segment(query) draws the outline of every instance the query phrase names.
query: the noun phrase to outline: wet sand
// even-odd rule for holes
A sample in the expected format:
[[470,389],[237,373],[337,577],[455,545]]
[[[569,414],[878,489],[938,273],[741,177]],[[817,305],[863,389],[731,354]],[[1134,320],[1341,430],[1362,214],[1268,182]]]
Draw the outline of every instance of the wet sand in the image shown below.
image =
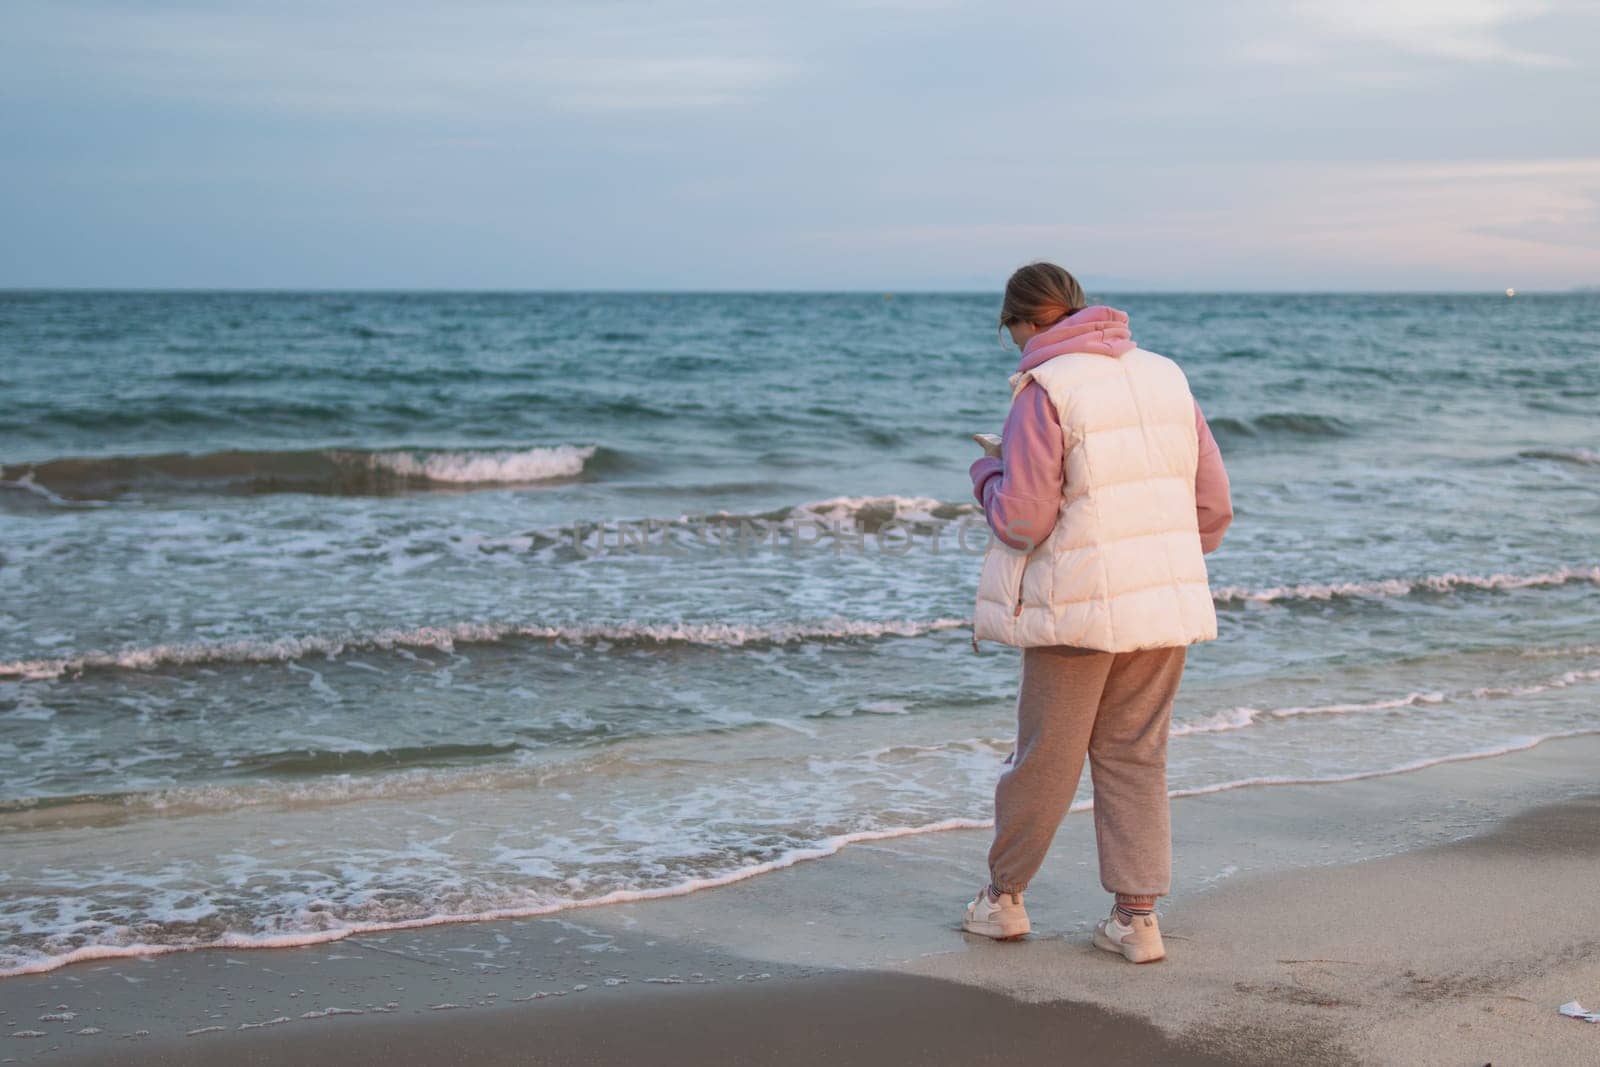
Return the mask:
[[1225,1056],[1187,1049],[1147,1022],[1078,1004],[1023,1004],[1000,994],[927,978],[880,972],[841,972],[720,988],[657,987],[634,990],[610,999],[573,999],[540,1010],[475,1017],[464,1013],[432,1019],[362,1020],[320,1030],[286,1031],[266,1041],[216,1040],[150,1045],[124,1062],[179,1064],[289,1065],[327,1063],[391,1067],[398,1064],[665,1064],[752,1063],[785,1065],[842,1064],[1012,1063],[1018,1056],[1049,1063],[1072,1062],[1139,1067],[1155,1063],[1197,1067],[1235,1063]]
[[1180,799],[1173,804],[1178,885],[1161,913],[1170,958],[1138,968],[1089,947],[1086,930],[1107,904],[1095,881],[1090,820],[1070,816],[1027,900],[1036,932],[1021,943],[997,944],[958,931],[959,906],[981,883],[987,831],[957,831],[854,846],[833,857],[688,897],[586,909],[541,919],[434,927],[293,950],[192,952],[139,960],[92,962],[0,982],[0,1060],[59,1063],[383,1063],[388,1067],[442,1063],[1002,1063],[1022,1057],[1086,1063],[1600,1063],[1600,1027],[1559,1017],[1555,1007],[1573,998],[1600,1008],[1600,796],[1595,795],[1600,739],[1582,737],[1503,757],[1336,785],[1267,788]]

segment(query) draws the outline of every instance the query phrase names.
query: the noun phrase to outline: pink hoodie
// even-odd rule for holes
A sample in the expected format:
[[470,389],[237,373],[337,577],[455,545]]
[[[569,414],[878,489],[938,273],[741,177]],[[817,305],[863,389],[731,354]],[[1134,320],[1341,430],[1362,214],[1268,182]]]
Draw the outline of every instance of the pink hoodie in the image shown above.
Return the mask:
[[[1002,430],[1003,458],[981,457],[969,467],[975,494],[997,539],[1017,549],[1029,547],[1022,534],[1037,545],[1048,536],[1058,517],[1063,497],[1063,448],[1058,413],[1043,388],[1030,380],[1016,396]],[[1021,373],[1065,352],[1097,354],[1114,358],[1134,348],[1124,311],[1091,305],[1036,334],[1025,344],[1017,369]],[[1229,482],[1217,444],[1196,401],[1195,414],[1200,453],[1195,485],[1197,517],[1203,553],[1217,549],[1233,517]]]

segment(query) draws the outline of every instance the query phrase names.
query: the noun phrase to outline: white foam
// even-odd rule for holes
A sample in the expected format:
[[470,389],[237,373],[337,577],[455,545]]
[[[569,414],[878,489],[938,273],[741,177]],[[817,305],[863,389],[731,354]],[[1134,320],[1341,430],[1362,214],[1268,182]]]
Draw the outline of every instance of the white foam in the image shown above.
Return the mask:
[[1594,656],[1600,655],[1600,644],[1589,644],[1587,645],[1566,646],[1553,648],[1533,647],[1523,649],[1520,654],[1527,658],[1556,658]]
[[[993,819],[951,818],[923,824],[833,835],[810,847],[791,849],[773,860],[717,875],[691,879],[669,886],[632,890],[618,890],[590,899],[559,899],[540,904],[383,922],[354,922],[333,929],[266,935],[227,933],[201,944],[155,944],[87,945],[58,955],[34,959],[0,971],[0,978],[50,971],[83,960],[159,955],[203,948],[245,949],[294,947],[335,942],[355,935],[453,924],[533,917],[584,908],[679,896],[734,883],[812,860],[834,855],[849,844],[961,829],[991,829]],[[1175,799],[1256,787],[1328,785],[1403,774],[1439,765],[1492,758],[1530,749],[1551,740],[1600,734],[1600,728],[1588,728],[1524,737],[1500,746],[1422,759],[1380,769],[1325,776],[1261,776],[1169,791],[1168,796]],[[1077,813],[1092,810],[1093,800],[1073,804],[1068,812]],[[276,1025],[289,1019],[282,1017],[240,1027]]]
[[82,502],[69,500],[59,495],[45,486],[36,482],[34,471],[30,470],[14,481],[0,480],[0,488],[25,491],[41,497],[54,505],[68,507],[103,507],[105,502],[95,501],[86,501]]
[[1263,718],[1288,718],[1307,715],[1329,715],[1391,710],[1421,704],[1437,704],[1449,699],[1442,691],[1412,692],[1401,698],[1391,698],[1363,703],[1350,703],[1270,709],[1239,707],[1197,718],[1173,723],[1170,729],[1170,737],[1228,731],[1247,728]]
[[1484,699],[1525,696],[1585,683],[1600,680],[1600,670],[1576,670],[1566,672],[1544,682],[1529,685],[1506,687],[1480,687],[1470,691],[1472,696]]
[[[525,754],[509,762],[485,766],[404,769],[376,775],[343,773],[303,780],[176,786],[127,793],[53,809],[52,821],[64,825],[103,820],[110,812],[148,810],[174,816],[262,807],[290,809],[369,801],[419,799],[472,790],[490,791],[538,784],[547,773],[561,773],[572,765],[544,766]],[[1446,703],[1528,696],[1600,681],[1600,669],[1569,671],[1522,686],[1482,687],[1456,691],[1426,690],[1378,700],[1273,708],[1234,707],[1172,722],[1171,738],[1244,730],[1265,722],[1299,717],[1372,713]],[[916,753],[949,753],[956,750],[985,751],[1014,743],[1012,738],[969,737],[927,745],[897,743],[861,753],[858,758],[868,761]],[[829,713],[843,717],[858,714],[901,715],[910,713],[906,703],[887,699]],[[816,731],[782,718],[744,716],[722,720],[731,724],[760,724],[816,738]],[[341,737],[312,738],[331,748],[376,750]],[[592,773],[617,756],[610,752],[587,757],[580,765]],[[38,798],[0,799],[0,811],[35,807]]]
[[[972,626],[971,618],[942,617],[929,620],[854,620],[835,617],[816,621],[771,624],[698,622],[634,623],[628,622],[558,625],[500,622],[466,622],[335,636],[312,635],[224,642],[194,642],[86,652],[72,656],[0,662],[0,678],[45,680],[89,669],[148,669],[169,665],[282,662],[318,655],[332,658],[346,651],[425,647],[450,652],[457,643],[493,643],[515,638],[590,643],[606,641],[739,647],[752,644],[923,635]],[[1498,574],[1487,576],[1450,574],[1368,582],[1296,585],[1255,590],[1227,586],[1215,590],[1214,601],[1267,603],[1298,599],[1325,600],[1341,597],[1397,597],[1421,590],[1441,593],[1457,589],[1503,590],[1555,586],[1577,581],[1600,583],[1600,566],[1566,568],[1529,575]],[[842,507],[883,499],[939,504],[931,498],[836,498]],[[1571,654],[1589,654],[1598,646],[1577,646]]]
[[[1266,786],[1335,784],[1408,773],[1438,765],[1492,758],[1530,749],[1551,740],[1600,734],[1600,728],[1589,728],[1525,737],[1507,744],[1468,752],[1422,759],[1382,769],[1327,776],[1264,776],[1241,779],[1200,787],[1169,791],[1169,798],[1207,795],[1249,787]],[[1072,811],[1092,809],[1092,802],[1073,806]]]
[[979,510],[976,503],[952,503],[929,497],[887,494],[876,496],[842,496],[799,504],[790,509],[790,518],[809,518],[836,521],[857,516],[866,511],[889,512],[898,520],[923,522],[944,521],[936,514],[942,512],[944,516],[977,514]]
[[[457,643],[493,643],[515,638],[586,643],[606,641],[739,647],[750,644],[923,635],[972,626],[971,618],[942,617],[929,620],[854,620],[835,617],[816,621],[772,624],[697,622],[637,623],[628,622],[557,625],[499,622],[468,622],[336,636],[311,635],[223,642],[195,642],[86,652],[72,656],[0,662],[0,678],[46,680],[89,669],[149,669],[161,666],[227,662],[248,663],[283,662],[317,655],[333,657],[348,650],[423,648],[451,651]],[[1600,584],[1600,566],[1566,568],[1529,575],[1498,574],[1487,576],[1453,574],[1364,582],[1296,585],[1255,590],[1225,586],[1213,592],[1216,603],[1242,602],[1269,603],[1296,599],[1325,600],[1341,597],[1398,597],[1420,590],[1443,593],[1456,589],[1504,590],[1556,586],[1579,580]],[[868,502],[889,499],[916,504],[940,504],[931,498],[862,498],[839,498],[801,507],[856,507]],[[1572,654],[1585,654],[1600,646],[1578,646]]]
[[577,476],[596,451],[596,446],[559,445],[521,450],[474,450],[435,452],[386,452],[369,454],[366,461],[372,466],[406,478],[445,484],[475,485],[496,484],[521,484]]
[[1336,598],[1378,598],[1403,597],[1419,591],[1443,593],[1459,589],[1507,590],[1560,585],[1575,581],[1586,581],[1600,584],[1600,566],[1569,567],[1528,575],[1498,574],[1479,576],[1451,573],[1406,579],[1391,579],[1357,582],[1279,586],[1256,590],[1231,586],[1213,590],[1213,598],[1218,603],[1241,602],[1267,603],[1290,600],[1328,600]]
[[275,639],[157,645],[113,651],[95,651],[57,659],[20,660],[0,663],[0,676],[42,681],[89,669],[149,669],[162,666],[227,662],[242,663],[284,662],[312,656],[334,657],[346,651],[421,648],[451,651],[456,644],[494,643],[516,638],[581,643],[609,641],[737,647],[762,643],[784,644],[812,640],[914,636],[968,626],[967,619],[941,618],[925,621],[903,620],[855,620],[835,618],[773,625],[676,622],[668,623],[605,623],[556,626],[514,623],[462,623],[338,636],[292,636]]
[[1600,669],[1568,671],[1536,683],[1506,687],[1480,687],[1449,693],[1437,690],[1412,692],[1402,697],[1365,702],[1263,709],[1239,707],[1188,720],[1173,723],[1169,731],[1172,737],[1245,729],[1267,718],[1283,719],[1309,715],[1333,715],[1393,710],[1420,705],[1438,704],[1450,701],[1499,699],[1534,695],[1600,680]]
[[791,850],[772,860],[719,875],[692,879],[670,886],[633,890],[618,890],[590,899],[560,899],[544,904],[385,922],[356,922],[334,929],[267,935],[227,933],[200,944],[158,944],[88,945],[54,956],[34,960],[0,970],[0,978],[48,971],[82,960],[159,955],[202,948],[242,949],[296,947],[334,942],[354,935],[471,922],[532,917],[583,908],[679,896],[733,883],[836,853],[850,843],[958,829],[992,828],[992,820],[954,818],[921,825],[848,833],[828,837],[815,846]]

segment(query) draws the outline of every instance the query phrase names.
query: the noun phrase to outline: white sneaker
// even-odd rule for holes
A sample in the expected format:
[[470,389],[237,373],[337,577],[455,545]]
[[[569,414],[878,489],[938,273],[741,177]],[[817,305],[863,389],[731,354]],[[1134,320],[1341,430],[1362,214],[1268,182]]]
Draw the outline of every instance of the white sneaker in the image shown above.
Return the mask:
[[1110,952],[1119,953],[1131,963],[1155,962],[1164,958],[1164,946],[1155,915],[1136,916],[1132,924],[1122,923],[1113,907],[1112,914],[1097,924],[1093,934],[1093,942],[1096,947]]
[[998,940],[1014,940],[1027,935],[1031,930],[1030,922],[1023,905],[1022,893],[1003,894],[998,902],[991,901],[986,885],[967,907],[962,924],[963,930]]

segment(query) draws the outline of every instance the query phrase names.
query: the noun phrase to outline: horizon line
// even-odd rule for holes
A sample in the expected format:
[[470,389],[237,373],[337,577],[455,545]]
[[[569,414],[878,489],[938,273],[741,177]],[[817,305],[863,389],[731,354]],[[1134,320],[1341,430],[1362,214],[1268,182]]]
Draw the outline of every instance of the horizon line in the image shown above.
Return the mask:
[[[937,295],[968,296],[997,296],[1004,286],[990,289],[940,288],[858,288],[840,289],[810,288],[558,288],[452,287],[224,286],[0,286],[0,294],[54,294],[58,293],[103,294],[278,294],[471,295],[581,295],[716,296],[752,295],[859,296],[878,295],[886,297]],[[1134,296],[1194,296],[1345,295],[1397,296],[1505,294],[1504,288],[1379,289],[1235,288],[1219,289],[1161,288],[1111,286],[1098,290],[1106,294]],[[1562,288],[1506,288],[1520,295],[1600,294],[1600,285],[1579,285]]]

